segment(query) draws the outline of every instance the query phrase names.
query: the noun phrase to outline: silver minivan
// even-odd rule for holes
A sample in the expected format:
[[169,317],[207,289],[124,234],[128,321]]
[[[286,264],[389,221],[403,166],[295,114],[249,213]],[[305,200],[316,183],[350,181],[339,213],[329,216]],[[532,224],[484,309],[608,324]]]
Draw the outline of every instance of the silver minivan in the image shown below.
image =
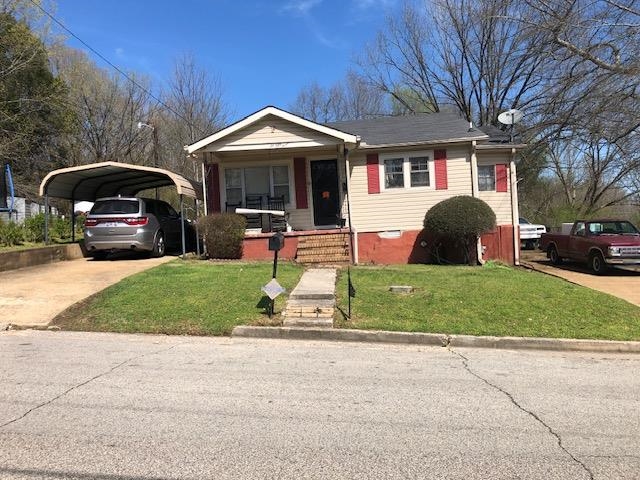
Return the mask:
[[[182,239],[181,230],[181,216],[167,203],[160,200],[132,197],[108,197],[96,200],[84,223],[84,243],[88,254],[96,259],[100,259],[115,251],[134,251],[149,252],[152,257],[162,257],[168,248],[176,251],[181,250]],[[188,246],[195,244],[195,234],[190,224],[185,221],[185,230]]]

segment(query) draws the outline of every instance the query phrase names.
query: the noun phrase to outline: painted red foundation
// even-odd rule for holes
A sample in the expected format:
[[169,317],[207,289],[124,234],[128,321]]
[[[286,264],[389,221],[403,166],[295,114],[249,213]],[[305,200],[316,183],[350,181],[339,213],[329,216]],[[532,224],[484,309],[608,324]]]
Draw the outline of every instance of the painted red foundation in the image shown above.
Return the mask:
[[[447,252],[447,244],[443,245],[437,252],[434,246],[437,242],[435,238],[423,230],[402,231],[397,238],[387,238],[390,236],[374,232],[357,234],[359,263],[386,264],[428,263],[435,262],[438,254],[452,261],[461,262],[462,258],[456,258],[451,248]],[[511,225],[500,225],[492,232],[482,235],[481,240],[484,250],[483,260],[498,260],[508,264],[514,264],[513,229]],[[244,238],[242,259],[249,260],[267,260],[273,258],[273,252],[268,250],[268,240],[272,233],[248,236]],[[320,235],[330,233],[347,233],[346,230],[285,232],[285,246],[279,253],[279,259],[291,260],[295,259],[298,245],[298,239],[302,236]]]
[[[426,231],[404,231],[396,238],[387,238],[376,232],[358,234],[358,263],[388,264],[429,263],[436,262],[438,255],[449,261],[459,263],[464,260],[454,253],[454,249],[443,243],[438,249],[434,246],[438,243],[434,237]],[[510,264],[514,264],[513,235],[513,229],[511,225],[500,225],[493,231],[481,237],[482,244],[485,248],[484,260],[498,260]]]

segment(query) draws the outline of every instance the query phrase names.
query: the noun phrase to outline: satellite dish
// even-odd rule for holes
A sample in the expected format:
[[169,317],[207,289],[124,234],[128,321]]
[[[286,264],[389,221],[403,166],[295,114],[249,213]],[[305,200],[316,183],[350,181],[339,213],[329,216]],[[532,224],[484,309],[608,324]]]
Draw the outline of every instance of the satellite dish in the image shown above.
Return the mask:
[[519,110],[515,109],[511,109],[506,111],[499,114],[498,119],[499,122],[505,125],[513,125],[521,121],[523,117],[523,112]]

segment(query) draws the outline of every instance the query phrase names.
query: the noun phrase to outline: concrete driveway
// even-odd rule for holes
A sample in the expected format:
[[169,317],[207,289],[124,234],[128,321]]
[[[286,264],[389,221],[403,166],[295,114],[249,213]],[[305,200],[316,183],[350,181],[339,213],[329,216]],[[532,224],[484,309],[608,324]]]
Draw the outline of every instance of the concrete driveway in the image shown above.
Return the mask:
[[521,264],[542,272],[562,278],[571,282],[618,297],[636,305],[640,306],[640,271],[612,269],[605,275],[601,276],[591,273],[585,265],[567,262],[559,266],[553,266],[544,253],[539,251],[522,251]]
[[170,261],[176,257],[167,256],[160,258],[141,258],[129,254],[111,257],[103,261],[96,261],[92,259],[82,259],[60,262],[8,271],[0,273],[0,309],[2,313],[0,323],[7,323],[22,327],[44,327],[58,314],[75,303],[131,275]]

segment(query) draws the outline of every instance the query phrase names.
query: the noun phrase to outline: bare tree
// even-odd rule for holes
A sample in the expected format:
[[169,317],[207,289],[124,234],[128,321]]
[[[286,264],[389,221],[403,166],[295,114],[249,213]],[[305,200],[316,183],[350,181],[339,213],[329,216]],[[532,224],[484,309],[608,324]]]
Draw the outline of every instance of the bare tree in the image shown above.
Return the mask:
[[221,80],[198,65],[192,54],[185,54],[176,60],[168,89],[162,97],[164,105],[159,105],[157,115],[152,121],[157,126],[160,139],[161,161],[165,167],[173,169],[191,177],[198,177],[197,163],[185,156],[183,146],[194,142],[222,128],[228,121],[230,113],[224,99],[224,93]]
[[524,34],[508,18],[526,14],[514,0],[437,0],[423,7],[407,3],[399,17],[388,19],[387,26],[359,62],[369,82],[390,95],[409,111],[415,111],[417,103],[422,106],[422,111],[438,111],[451,104],[465,117],[481,125],[495,124],[499,112],[512,107],[527,108],[537,104],[543,83],[542,73],[547,62],[540,54],[539,37],[530,33]]
[[[148,81],[129,73],[130,77],[135,77],[135,83],[117,74],[111,74],[99,68],[80,51],[61,47],[55,53],[55,63],[56,69],[69,88],[70,106],[73,112],[73,133],[66,138],[67,157],[70,164],[81,164],[104,161],[116,161],[132,163],[145,163],[144,150],[151,140],[136,127],[139,121],[150,118],[150,99]],[[139,88],[137,84],[146,84],[146,89]]]
[[376,87],[369,84],[360,76],[352,71],[348,71],[344,79],[327,88],[322,87],[315,82],[302,89],[299,93],[294,103],[290,108],[293,112],[313,121],[324,123],[335,121],[371,118],[389,113],[388,101],[386,103],[386,95]]

